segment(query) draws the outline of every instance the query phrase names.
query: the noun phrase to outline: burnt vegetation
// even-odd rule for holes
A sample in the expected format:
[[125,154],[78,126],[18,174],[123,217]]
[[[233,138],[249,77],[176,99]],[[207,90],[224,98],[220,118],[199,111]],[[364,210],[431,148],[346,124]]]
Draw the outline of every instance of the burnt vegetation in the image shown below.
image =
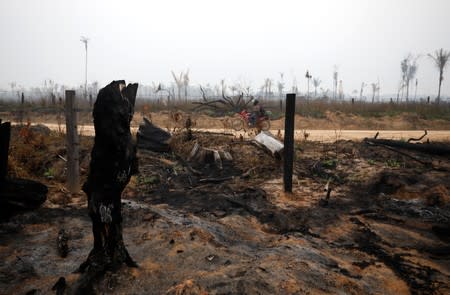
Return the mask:
[[[147,119],[138,133],[139,170],[135,176],[125,174],[122,182],[117,182],[119,172],[133,163],[133,146],[128,133],[102,126],[116,140],[102,147],[100,131],[97,139],[81,136],[81,177],[87,194],[71,195],[61,187],[65,156],[64,138],[55,132],[44,135],[43,129],[30,129],[26,126],[12,128],[9,173],[39,179],[49,186],[48,202],[41,207],[10,217],[0,224],[1,248],[0,284],[7,294],[16,292],[69,292],[172,294],[289,294],[346,292],[352,294],[445,294],[450,291],[448,266],[450,242],[449,156],[446,143],[428,142],[426,131],[423,137],[402,141],[382,140],[383,133],[361,142],[337,140],[330,143],[309,141],[307,136],[295,143],[293,194],[283,194],[283,158],[276,157],[249,138],[226,133],[217,134],[199,131],[186,122],[174,131],[157,130],[155,125]],[[129,129],[131,108],[124,108],[122,113],[124,130]],[[101,99],[94,114],[97,125],[101,123]],[[115,85],[110,85],[113,99],[123,99]],[[90,251],[88,258],[81,266],[84,274],[72,274]],[[30,147],[49,156],[31,157]],[[117,183],[114,191],[105,191],[105,185]],[[99,148],[105,149],[100,159],[95,158]],[[116,166],[111,158],[124,160]],[[147,134],[152,134],[153,142],[148,142]],[[31,165],[45,169],[26,169]],[[101,208],[111,208],[111,215]],[[66,231],[59,231],[62,223]],[[94,240],[89,230],[92,226]]]

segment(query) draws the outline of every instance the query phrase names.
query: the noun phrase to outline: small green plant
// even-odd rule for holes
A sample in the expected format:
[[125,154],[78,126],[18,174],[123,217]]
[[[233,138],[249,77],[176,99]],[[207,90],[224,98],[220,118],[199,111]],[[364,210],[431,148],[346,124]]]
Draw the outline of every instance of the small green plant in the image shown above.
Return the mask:
[[369,165],[375,165],[375,160],[371,159],[367,160],[367,161]]
[[150,175],[152,176],[143,177],[139,177],[138,179],[138,183],[142,185],[152,185],[159,184],[160,182],[160,176],[158,175]]
[[398,168],[402,166],[400,161],[392,159],[388,159],[386,162],[386,165],[389,167],[394,168]]
[[44,177],[48,179],[53,179],[55,174],[55,171],[51,168],[47,169],[44,173]]
[[326,159],[322,161],[322,167],[328,169],[332,169],[336,168],[338,160],[334,158],[330,158],[332,159]]

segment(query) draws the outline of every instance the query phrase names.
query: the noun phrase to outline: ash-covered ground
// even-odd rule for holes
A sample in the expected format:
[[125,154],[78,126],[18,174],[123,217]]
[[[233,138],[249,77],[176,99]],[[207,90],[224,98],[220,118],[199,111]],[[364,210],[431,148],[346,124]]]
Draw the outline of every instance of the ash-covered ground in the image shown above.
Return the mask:
[[[119,271],[106,273],[95,286],[97,294],[450,294],[450,162],[448,158],[406,151],[412,158],[378,146],[371,146],[363,142],[340,141],[333,143],[302,141],[295,144],[294,182],[292,195],[283,192],[282,161],[249,140],[226,135],[194,132],[194,139],[187,141],[183,132],[173,138],[170,153],[159,153],[139,150],[140,173],[132,179],[123,196],[124,237],[127,247],[140,268],[122,267]],[[50,138],[12,136],[11,172],[40,180],[50,187],[48,199],[41,208],[9,217],[0,223],[0,288],[2,294],[51,294],[53,286],[60,277],[66,277],[68,295],[80,275],[72,273],[84,261],[93,245],[90,220],[87,214],[86,199],[83,194],[70,196],[63,188],[64,170],[61,158],[65,156],[64,138],[50,133]],[[214,163],[196,162],[188,157],[195,143],[204,148],[230,152],[232,160],[223,161],[221,169]],[[44,142],[37,150],[46,155],[44,164],[20,151],[25,139],[32,145]],[[62,227],[68,234],[69,253],[65,259],[58,255],[56,240]],[[87,169],[91,139],[85,137],[82,141],[82,172]],[[38,174],[26,166],[26,159],[38,167],[46,165]],[[325,190],[327,183],[330,190],[329,199]],[[433,164],[424,165],[413,158]]]

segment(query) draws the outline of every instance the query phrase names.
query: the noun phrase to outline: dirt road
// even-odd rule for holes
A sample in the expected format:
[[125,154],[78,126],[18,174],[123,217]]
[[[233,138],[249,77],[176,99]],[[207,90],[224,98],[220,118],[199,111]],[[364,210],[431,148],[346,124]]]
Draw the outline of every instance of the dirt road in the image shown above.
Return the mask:
[[[307,135],[307,139],[311,141],[328,142],[333,142],[337,140],[347,140],[360,141],[367,137],[373,137],[377,131],[381,132],[377,138],[394,139],[402,139],[417,138],[424,134],[423,130],[323,130],[318,129],[314,130],[295,130],[295,138],[299,140],[305,138],[305,132]],[[450,141],[450,130],[430,130],[426,138],[432,141]],[[239,131],[239,132],[229,129],[225,129],[195,129],[198,131],[204,131],[216,133],[232,133],[239,137],[242,133],[243,136],[248,136],[249,132]],[[88,136],[94,136],[95,133],[93,125],[79,125],[78,128],[80,134]],[[58,131],[61,127],[61,132],[65,132],[65,126],[52,123],[45,123],[45,125],[54,131]],[[278,134],[278,130],[270,130],[274,135]],[[137,133],[137,127],[132,127],[132,132]],[[280,130],[280,134],[283,135],[283,130]]]

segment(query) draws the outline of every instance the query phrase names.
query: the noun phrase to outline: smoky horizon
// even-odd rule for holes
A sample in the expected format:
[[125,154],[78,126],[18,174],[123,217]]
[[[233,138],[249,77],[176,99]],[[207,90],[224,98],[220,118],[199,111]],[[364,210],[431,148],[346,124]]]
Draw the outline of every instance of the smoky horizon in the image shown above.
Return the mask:
[[[113,80],[123,79],[140,84],[138,97],[151,97],[159,87],[176,93],[177,84],[185,85],[191,98],[201,97],[200,85],[212,95],[219,95],[224,87],[228,95],[247,93],[257,96],[272,95],[294,92],[305,95],[333,96],[340,91],[345,99],[364,97],[369,101],[374,91],[380,100],[406,95],[402,63],[406,58],[414,71],[408,81],[410,98],[423,99],[430,95],[434,99],[438,93],[439,72],[429,55],[440,49],[450,50],[450,21],[447,15],[450,10],[450,2],[444,0],[354,1],[235,1],[130,1],[126,3],[115,1],[34,1],[21,0],[0,2],[0,34],[2,41],[0,52],[0,96],[13,98],[22,91],[32,98],[49,87],[60,93],[65,89],[73,89],[84,92],[85,83],[88,92],[92,94]],[[444,102],[450,94],[449,68],[444,72],[441,93]]]

